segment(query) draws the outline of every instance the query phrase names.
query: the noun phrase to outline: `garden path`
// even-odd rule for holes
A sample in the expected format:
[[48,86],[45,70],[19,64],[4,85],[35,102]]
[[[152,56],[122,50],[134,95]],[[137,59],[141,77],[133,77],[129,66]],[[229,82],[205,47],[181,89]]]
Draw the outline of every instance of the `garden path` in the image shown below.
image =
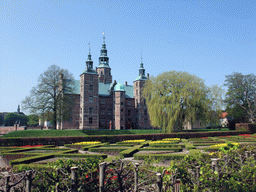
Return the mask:
[[0,155],[0,168],[7,168],[8,166],[2,157]]

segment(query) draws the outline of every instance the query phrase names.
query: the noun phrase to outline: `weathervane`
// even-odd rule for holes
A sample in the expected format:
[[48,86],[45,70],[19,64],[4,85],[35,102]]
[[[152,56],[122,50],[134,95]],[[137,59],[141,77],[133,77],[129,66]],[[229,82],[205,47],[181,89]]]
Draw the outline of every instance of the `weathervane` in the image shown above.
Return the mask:
[[105,34],[103,30],[103,42],[105,45]]

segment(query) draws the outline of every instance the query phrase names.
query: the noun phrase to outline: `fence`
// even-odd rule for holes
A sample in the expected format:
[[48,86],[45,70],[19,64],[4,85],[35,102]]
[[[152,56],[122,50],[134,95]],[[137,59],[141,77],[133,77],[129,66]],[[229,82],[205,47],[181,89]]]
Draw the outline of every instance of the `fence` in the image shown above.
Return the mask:
[[[140,163],[121,160],[110,162],[103,162],[99,164],[99,170],[93,173],[97,172],[98,182],[98,188],[89,189],[92,191],[106,192],[111,191],[117,191],[121,192],[130,191],[137,192],[142,191],[146,192],[148,191],[163,192],[167,191],[178,192],[180,191],[180,179],[177,177],[178,175],[177,169],[170,173],[164,169],[161,173],[140,168]],[[48,178],[55,183],[55,192],[64,191],[59,189],[59,183],[67,182],[65,191],[70,192],[88,191],[89,182],[79,182],[80,176],[78,178],[78,167],[71,167],[70,172],[65,172],[61,169],[56,169],[55,177],[46,172]],[[25,192],[31,192],[31,186],[37,172],[32,170],[17,174],[13,174],[9,172],[2,172],[3,176],[0,181],[0,191],[7,192],[11,192],[11,188],[22,188],[23,186]],[[221,175],[225,170],[227,163],[236,163],[241,165],[249,158],[255,159],[255,155],[250,151],[245,151],[245,155],[240,155],[240,161],[238,162],[228,158],[227,156],[222,159],[216,158],[211,158],[211,168],[212,172]],[[191,182],[200,188],[200,166],[196,166],[194,170],[188,168],[188,172],[191,176]],[[224,166],[220,167],[220,161],[224,161]],[[163,179],[166,174],[169,175],[168,179]],[[256,177],[252,182],[256,184]],[[60,181],[59,175],[63,176]],[[209,178],[210,180],[214,180],[214,178]],[[88,189],[85,190],[85,185]],[[95,180],[93,184],[95,184]],[[96,187],[97,183],[94,187]]]

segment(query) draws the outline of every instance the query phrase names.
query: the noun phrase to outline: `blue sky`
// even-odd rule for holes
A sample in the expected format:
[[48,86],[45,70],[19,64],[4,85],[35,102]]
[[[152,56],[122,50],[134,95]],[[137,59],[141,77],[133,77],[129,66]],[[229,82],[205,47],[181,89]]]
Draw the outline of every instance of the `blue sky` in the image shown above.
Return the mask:
[[88,45],[90,41],[92,58],[94,62],[94,67],[98,66],[98,60],[102,43],[102,33],[105,31],[110,66],[112,70],[113,80],[123,83],[127,81],[131,85],[138,74],[142,51],[144,67],[149,74],[155,76],[166,71],[185,71],[195,75],[205,80],[206,85],[210,86],[216,84],[220,86],[224,84],[225,76],[237,72],[247,74],[256,72],[256,48],[255,44],[256,36],[256,1],[252,0],[175,0],[147,1],[141,0],[127,1],[123,0],[117,1],[110,0],[106,1],[96,0],[71,0],[67,1],[55,0],[42,0],[38,1],[30,0],[2,0],[0,8],[0,112],[12,112],[17,110],[17,106],[29,93],[32,87],[37,85],[37,79],[48,67],[54,64],[69,70],[77,80],[85,67],[88,51]]

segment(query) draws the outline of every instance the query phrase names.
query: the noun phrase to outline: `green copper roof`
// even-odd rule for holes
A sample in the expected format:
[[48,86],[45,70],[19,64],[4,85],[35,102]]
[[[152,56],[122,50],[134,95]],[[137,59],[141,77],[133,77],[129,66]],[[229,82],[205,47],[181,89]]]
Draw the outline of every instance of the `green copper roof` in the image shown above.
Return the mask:
[[[111,87],[113,86],[113,83],[108,84],[100,83],[99,84],[99,88],[98,92],[99,96],[110,96]],[[132,98],[134,97],[133,92],[133,86],[131,85],[124,85],[120,84],[123,86],[123,91],[125,91],[125,98]],[[74,80],[74,94],[80,94],[80,80]],[[115,91],[118,87],[116,87],[117,85],[114,88]]]
[[80,80],[74,80],[74,84],[75,88],[74,90],[74,94],[80,94]]
[[93,69],[87,68],[89,69],[84,69],[82,73],[80,74],[86,73],[95,74],[97,72]]
[[140,80],[147,80],[147,77],[144,75],[141,76],[140,74],[138,77],[137,75],[137,79],[136,77],[135,81]]
[[106,68],[110,68],[108,64],[102,64],[102,63],[98,65],[98,68],[104,68],[102,67]]
[[115,86],[114,91],[125,91],[124,87],[121,83],[117,83]]

